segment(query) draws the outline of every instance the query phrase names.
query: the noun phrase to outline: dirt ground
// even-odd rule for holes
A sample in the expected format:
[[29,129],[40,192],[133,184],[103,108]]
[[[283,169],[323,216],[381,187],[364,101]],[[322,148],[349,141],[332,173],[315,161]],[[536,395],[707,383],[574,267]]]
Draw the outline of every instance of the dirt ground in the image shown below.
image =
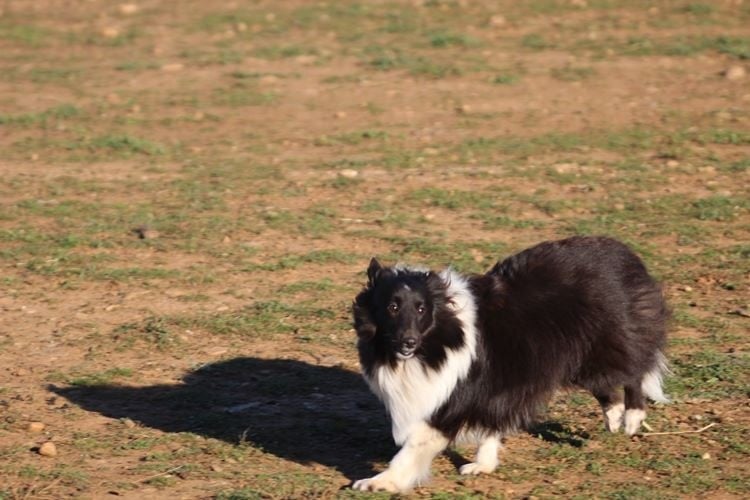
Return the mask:
[[231,2],[0,0],[0,498],[387,498],[348,490],[350,483],[383,468],[395,451],[384,411],[360,379],[349,309],[371,257],[479,273],[506,255],[540,241],[577,234],[609,234],[630,243],[662,282],[673,313],[668,354],[674,372],[666,384],[674,402],[650,409],[650,433],[632,438],[605,433],[595,400],[576,390],[556,397],[533,430],[507,438],[496,473],[467,479],[456,472],[473,450],[452,450],[435,460],[431,482],[412,495],[434,498],[747,498],[750,493],[750,340],[750,3],[741,0],[687,1],[554,0],[506,1],[423,0],[365,1],[236,0]]

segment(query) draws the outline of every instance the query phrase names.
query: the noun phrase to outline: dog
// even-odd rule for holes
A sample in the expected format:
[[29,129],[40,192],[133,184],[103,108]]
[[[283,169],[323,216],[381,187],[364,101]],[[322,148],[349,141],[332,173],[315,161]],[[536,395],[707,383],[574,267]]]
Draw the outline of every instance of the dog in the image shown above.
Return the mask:
[[590,390],[602,408],[606,430],[617,432],[623,425],[626,435],[637,434],[645,417],[645,396],[657,402],[668,402],[661,386],[667,367],[664,350],[669,312],[660,286],[648,273],[641,259],[624,244],[609,237],[576,237],[539,244],[503,260],[485,274],[465,276],[449,268],[441,272],[403,265],[384,267],[373,257],[367,270],[368,283],[354,300],[352,311],[360,362],[365,380],[384,405],[391,419],[393,439],[401,447],[384,472],[352,483],[355,490],[405,492],[428,479],[431,461],[451,443],[478,443],[476,460],[459,468],[462,474],[492,473],[497,466],[501,437],[527,427],[558,389],[575,386]]

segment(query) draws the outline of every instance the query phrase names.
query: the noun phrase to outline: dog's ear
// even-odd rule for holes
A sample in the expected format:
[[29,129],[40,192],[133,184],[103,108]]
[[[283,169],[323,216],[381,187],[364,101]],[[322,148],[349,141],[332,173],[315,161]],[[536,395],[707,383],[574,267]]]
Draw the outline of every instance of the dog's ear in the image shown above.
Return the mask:
[[358,295],[352,305],[352,310],[355,330],[359,338],[364,340],[368,340],[375,336],[377,328],[371,316],[369,303],[371,298],[372,290],[365,290]]
[[370,262],[367,270],[368,282],[369,285],[374,285],[374,284],[381,273],[383,269],[382,265],[379,262],[374,256]]
[[429,289],[432,293],[436,293],[445,290],[446,284],[442,277],[438,274],[432,271],[429,271],[425,273],[426,275],[426,282]]

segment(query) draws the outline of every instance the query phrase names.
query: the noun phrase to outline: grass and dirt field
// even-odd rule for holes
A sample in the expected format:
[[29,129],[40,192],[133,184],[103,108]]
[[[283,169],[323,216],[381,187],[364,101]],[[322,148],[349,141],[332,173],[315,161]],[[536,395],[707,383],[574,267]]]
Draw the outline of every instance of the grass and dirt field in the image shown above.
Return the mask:
[[[0,7],[0,499],[63,498],[387,498],[351,492],[346,485],[384,467],[394,450],[383,409],[360,380],[349,311],[370,257],[481,272],[503,256],[543,240],[578,234],[609,234],[632,244],[663,283],[673,312],[668,354],[675,374],[666,382],[673,404],[652,407],[647,421],[654,432],[706,431],[627,438],[606,433],[594,398],[576,390],[556,398],[533,431],[508,438],[497,473],[464,479],[455,472],[470,450],[458,449],[436,459],[432,483],[413,494],[429,498],[748,498],[750,494],[750,74],[750,1],[504,0],[331,0],[137,1],[5,0]],[[55,457],[38,453],[44,442],[55,443]]]

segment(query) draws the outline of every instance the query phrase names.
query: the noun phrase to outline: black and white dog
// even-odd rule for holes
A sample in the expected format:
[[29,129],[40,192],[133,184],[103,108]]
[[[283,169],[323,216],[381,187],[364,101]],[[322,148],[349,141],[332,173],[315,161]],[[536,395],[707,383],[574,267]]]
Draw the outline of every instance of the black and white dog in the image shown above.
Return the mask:
[[661,386],[666,364],[663,352],[668,311],[659,285],[650,277],[641,260],[624,244],[605,237],[577,237],[542,243],[499,262],[485,275],[463,276],[450,269],[438,273],[406,266],[384,267],[374,258],[367,269],[368,283],[352,305],[363,375],[374,393],[383,401],[392,421],[392,432],[396,443],[403,446],[383,473],[354,483],[354,489],[404,492],[428,478],[431,460],[452,442],[477,442],[476,460],[461,467],[461,474],[489,473],[496,469],[501,437],[531,424],[535,414],[560,387],[577,386],[590,390],[603,409],[606,429],[616,433],[624,422],[625,434],[637,434],[646,415],[644,395],[658,402],[666,402]]

